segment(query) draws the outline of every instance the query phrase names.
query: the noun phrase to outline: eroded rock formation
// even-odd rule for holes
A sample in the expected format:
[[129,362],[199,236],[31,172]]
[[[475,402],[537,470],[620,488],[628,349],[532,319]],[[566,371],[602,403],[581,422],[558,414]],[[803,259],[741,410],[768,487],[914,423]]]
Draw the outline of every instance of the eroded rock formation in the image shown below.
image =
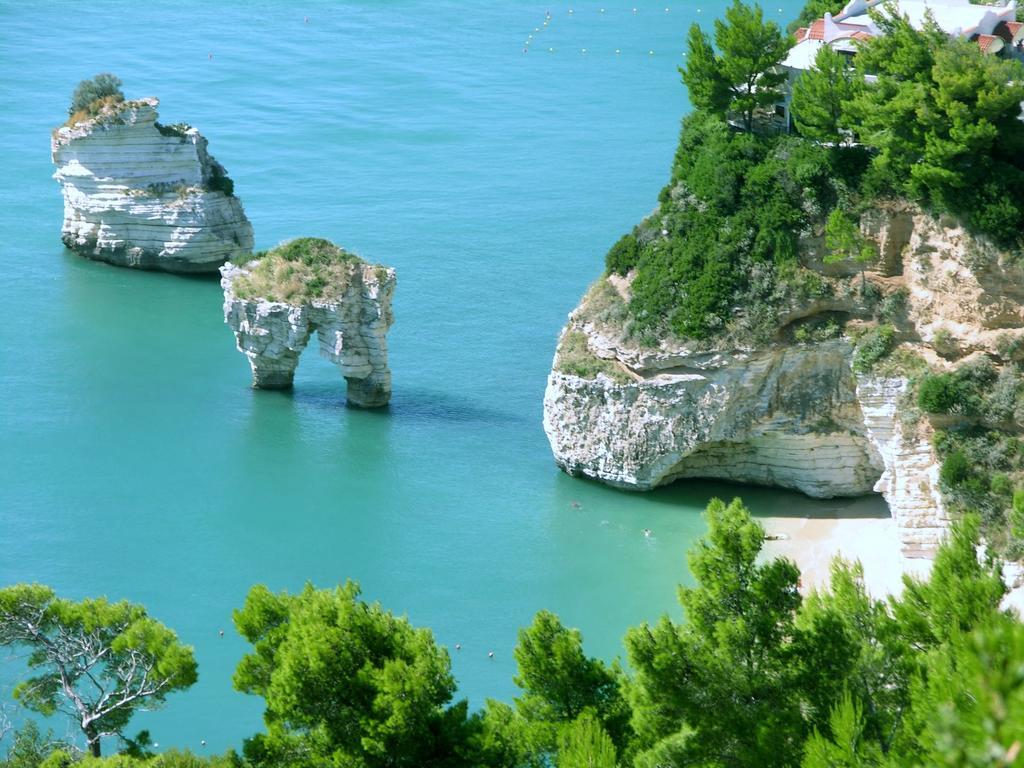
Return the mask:
[[212,272],[231,258],[241,262],[253,249],[253,232],[224,168],[207,152],[207,140],[188,125],[162,126],[157,121],[157,98],[145,98],[105,107],[97,116],[56,130],[52,138],[52,159],[57,168],[54,176],[61,184],[65,202],[62,239],[67,247],[83,255],[123,266],[187,273]]
[[234,332],[238,348],[248,359],[252,370],[254,387],[264,389],[291,388],[299,357],[314,332],[317,336],[321,354],[339,367],[347,383],[347,402],[360,407],[382,407],[389,402],[391,394],[391,374],[388,364],[386,335],[393,321],[392,300],[396,279],[394,269],[362,262],[353,265],[341,291],[329,297],[277,302],[262,296],[240,297],[235,293],[238,281],[249,276],[259,262],[253,261],[240,267],[229,262],[221,268],[225,320]]
[[[667,340],[650,349],[628,338],[621,325],[607,321],[609,301],[628,301],[630,278],[603,278],[570,316],[559,343],[544,399],[544,426],[558,464],[569,473],[591,477],[619,487],[644,490],[685,477],[720,478],[796,489],[818,498],[881,492],[895,517],[906,555],[921,556],[931,554],[950,522],[939,485],[939,461],[930,439],[940,424],[917,412],[907,393],[910,374],[894,364],[883,370],[855,373],[853,336],[860,321],[870,322],[870,310],[850,286],[859,285],[859,278],[837,279],[833,294],[782,313],[779,332],[772,342],[743,349]],[[1024,274],[1013,260],[955,226],[905,205],[871,211],[861,222],[862,233],[878,245],[879,261],[867,277],[882,296],[905,291],[905,308],[896,322],[897,356],[944,371],[958,360],[975,354],[999,361],[997,338],[1024,334]],[[796,341],[792,329],[818,317],[840,318],[848,330],[835,339]],[[579,375],[579,351],[584,342],[596,375]],[[815,262],[814,242],[808,240],[802,259]]]

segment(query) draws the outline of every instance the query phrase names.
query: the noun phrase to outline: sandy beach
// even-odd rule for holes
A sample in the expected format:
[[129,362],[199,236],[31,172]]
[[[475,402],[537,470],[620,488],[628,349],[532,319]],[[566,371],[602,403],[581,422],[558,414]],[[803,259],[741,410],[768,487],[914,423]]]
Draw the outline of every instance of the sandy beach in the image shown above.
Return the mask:
[[769,536],[781,538],[766,542],[763,552],[766,557],[786,557],[796,562],[802,572],[802,592],[827,585],[831,563],[836,556],[861,562],[864,568],[866,587],[876,597],[901,593],[903,572],[925,576],[932,565],[930,560],[904,557],[901,552],[894,520],[889,517],[860,516],[854,517],[772,517],[759,517]]

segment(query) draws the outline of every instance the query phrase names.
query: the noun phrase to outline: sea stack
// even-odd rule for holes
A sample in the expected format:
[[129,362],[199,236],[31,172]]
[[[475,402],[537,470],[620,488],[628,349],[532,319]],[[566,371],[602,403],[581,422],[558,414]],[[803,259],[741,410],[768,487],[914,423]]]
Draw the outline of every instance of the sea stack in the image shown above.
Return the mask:
[[224,168],[207,152],[207,140],[194,128],[186,124],[164,125],[157,122],[157,98],[122,101],[109,100],[93,113],[78,113],[52,134],[52,159],[57,168],[54,176],[61,184],[65,202],[62,239],[67,247],[84,256],[122,266],[182,273],[214,272],[228,260],[243,261],[253,249],[253,231]]
[[392,299],[396,282],[395,269],[369,263],[322,238],[300,238],[283,244],[241,265],[228,263],[221,267],[225,321],[235,333],[238,348],[248,359],[253,373],[253,387],[261,389],[290,389],[299,357],[314,330],[317,334],[322,355],[340,367],[347,384],[347,398],[350,405],[369,408],[387,406],[391,393],[391,374],[388,367],[386,334],[393,322]]

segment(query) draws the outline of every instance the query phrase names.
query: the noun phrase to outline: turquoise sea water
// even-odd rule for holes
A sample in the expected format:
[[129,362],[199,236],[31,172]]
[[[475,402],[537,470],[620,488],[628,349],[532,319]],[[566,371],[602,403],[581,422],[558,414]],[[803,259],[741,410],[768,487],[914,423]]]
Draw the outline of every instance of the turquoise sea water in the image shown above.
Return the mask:
[[[564,476],[555,469],[541,426],[542,394],[557,332],[616,238],[652,208],[669,167],[686,98],[676,71],[691,20],[710,21],[724,3],[629,2],[569,4],[416,2],[261,2],[226,4],[187,2],[0,3],[0,584],[37,579],[72,597],[103,594],[142,602],[197,649],[201,682],[139,720],[162,743],[219,751],[260,728],[261,701],[232,692],[230,675],[245,646],[231,628],[230,613],[256,581],[280,590],[357,578],[367,595],[429,627],[453,650],[455,674],[475,707],[487,696],[511,697],[515,632],[544,606],[583,630],[589,651],[612,658],[626,627],[667,611],[678,616],[674,585],[685,579],[684,550],[704,530],[699,513],[710,496],[740,493],[759,513],[829,512],[851,503],[816,504],[793,494],[693,482],[638,496]],[[248,366],[223,323],[217,281],[127,271],[75,257],[60,246],[61,199],[48,157],[49,130],[60,121],[77,80],[102,70],[120,74],[128,96],[158,95],[163,122],[191,121],[209,138],[211,151],[229,169],[262,248],[297,235],[319,235],[397,268],[399,280],[390,348],[396,394],[384,413],[347,409],[338,371],[308,350],[291,394],[252,392]],[[0,701],[22,667],[0,663]],[[768,14],[790,19],[799,3],[776,0]]]

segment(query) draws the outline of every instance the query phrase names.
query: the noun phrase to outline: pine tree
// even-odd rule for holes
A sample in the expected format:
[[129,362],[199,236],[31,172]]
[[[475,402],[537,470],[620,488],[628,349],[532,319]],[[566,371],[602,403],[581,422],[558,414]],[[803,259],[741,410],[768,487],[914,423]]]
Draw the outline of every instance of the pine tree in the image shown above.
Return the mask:
[[793,86],[791,107],[794,121],[799,132],[808,138],[823,142],[838,143],[844,139],[842,130],[843,104],[855,96],[858,83],[862,82],[848,66],[845,57],[829,46],[823,46],[816,55],[814,68],[802,74]]

